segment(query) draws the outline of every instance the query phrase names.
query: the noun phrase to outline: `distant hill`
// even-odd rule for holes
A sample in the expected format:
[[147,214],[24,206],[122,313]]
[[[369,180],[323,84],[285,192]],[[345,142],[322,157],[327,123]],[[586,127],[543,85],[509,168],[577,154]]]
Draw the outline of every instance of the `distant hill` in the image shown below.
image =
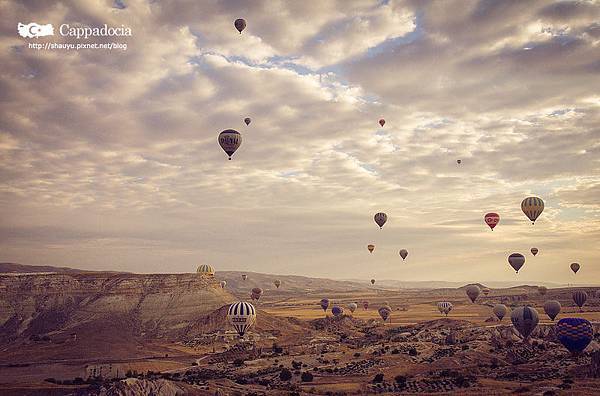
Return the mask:
[[44,266],[34,265],[26,265],[15,263],[11,263],[5,262],[0,264],[0,273],[50,273],[48,272],[57,273],[70,273],[85,272],[82,270],[65,267]]

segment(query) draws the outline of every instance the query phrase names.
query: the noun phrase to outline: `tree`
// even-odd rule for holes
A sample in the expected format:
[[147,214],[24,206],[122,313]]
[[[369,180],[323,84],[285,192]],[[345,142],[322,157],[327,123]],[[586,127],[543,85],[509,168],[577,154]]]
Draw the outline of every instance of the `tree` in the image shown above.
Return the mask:
[[384,379],[384,374],[382,373],[378,373],[373,379],[372,383],[382,383]]
[[282,381],[288,381],[292,379],[292,374],[290,370],[285,368],[284,367],[281,371],[279,376]]
[[308,372],[303,372],[301,376],[301,377],[302,382],[311,382],[313,381],[313,377],[312,373]]

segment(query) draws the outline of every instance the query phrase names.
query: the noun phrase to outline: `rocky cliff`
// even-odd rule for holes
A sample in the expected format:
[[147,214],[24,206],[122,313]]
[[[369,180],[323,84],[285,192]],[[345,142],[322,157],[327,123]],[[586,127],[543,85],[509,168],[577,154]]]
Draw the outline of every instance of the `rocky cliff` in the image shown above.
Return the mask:
[[142,335],[162,335],[185,327],[198,318],[234,300],[233,296],[219,286],[219,279],[192,274],[153,274],[149,275],[116,273],[57,273],[53,274],[10,274],[0,275],[0,341],[17,337],[43,334],[77,328],[90,323],[118,321],[121,327],[125,323],[135,333]]

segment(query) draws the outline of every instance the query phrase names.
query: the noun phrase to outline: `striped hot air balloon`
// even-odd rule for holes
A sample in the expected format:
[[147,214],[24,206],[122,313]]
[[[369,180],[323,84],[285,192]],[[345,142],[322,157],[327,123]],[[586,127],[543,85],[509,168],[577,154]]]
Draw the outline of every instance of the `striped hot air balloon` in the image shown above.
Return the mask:
[[228,310],[227,316],[228,322],[232,325],[239,335],[243,337],[246,331],[255,323],[256,319],[256,311],[253,305],[244,301],[231,304]]
[[543,211],[544,209],[544,204],[543,200],[537,197],[528,197],[523,200],[521,204],[521,208],[523,212],[532,222],[533,225],[536,220]]
[[437,307],[439,311],[447,316],[450,311],[451,311],[453,307],[452,303],[445,301],[443,302],[439,302],[437,303]]
[[580,309],[582,312],[582,308],[585,304],[587,300],[588,296],[586,292],[582,290],[577,290],[573,292],[572,296],[573,300],[575,303]]
[[501,321],[506,315],[508,311],[508,308],[503,304],[496,304],[493,308],[493,312],[496,317]]
[[562,318],[556,325],[556,335],[559,341],[574,355],[581,353],[589,344],[593,338],[593,328],[591,324],[588,320],[581,318]]
[[201,264],[197,269],[197,273],[201,275],[210,276],[214,276],[215,271],[213,267],[207,264]]
[[514,326],[526,341],[530,335],[537,326],[539,322],[539,317],[537,311],[533,307],[527,306],[519,307],[512,311],[511,316],[511,320]]

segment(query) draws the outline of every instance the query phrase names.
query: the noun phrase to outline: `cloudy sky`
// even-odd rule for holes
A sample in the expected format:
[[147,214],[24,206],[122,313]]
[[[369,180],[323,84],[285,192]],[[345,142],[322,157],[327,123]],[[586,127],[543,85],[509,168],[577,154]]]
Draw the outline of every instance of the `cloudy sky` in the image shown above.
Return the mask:
[[[210,263],[220,270],[239,270],[343,278],[470,281],[476,280],[600,282],[600,3],[592,1],[265,1],[0,1],[0,261],[71,266],[87,269],[145,272],[191,272],[201,263]],[[131,27],[133,36],[82,40],[59,35],[58,26],[66,25]],[[127,43],[127,50],[35,50],[28,43],[107,42]],[[216,141],[220,130],[235,128],[243,134],[243,145],[229,162]],[[53,23],[56,35],[31,40],[17,35],[17,23]],[[542,197],[547,207],[533,227],[520,210],[520,200],[531,195]],[[528,261],[517,276],[508,265],[507,256],[515,251],[525,253]],[[484,213],[498,211],[502,220],[493,232],[483,222]],[[390,217],[382,231],[374,224],[373,215],[382,210]],[[245,18],[248,26],[240,36],[232,24],[236,18]],[[575,277],[568,266],[576,260],[583,267]],[[406,263],[397,254],[403,247],[410,251]],[[533,245],[541,251],[535,259],[528,251]],[[372,256],[366,249],[368,243],[377,245]]]

